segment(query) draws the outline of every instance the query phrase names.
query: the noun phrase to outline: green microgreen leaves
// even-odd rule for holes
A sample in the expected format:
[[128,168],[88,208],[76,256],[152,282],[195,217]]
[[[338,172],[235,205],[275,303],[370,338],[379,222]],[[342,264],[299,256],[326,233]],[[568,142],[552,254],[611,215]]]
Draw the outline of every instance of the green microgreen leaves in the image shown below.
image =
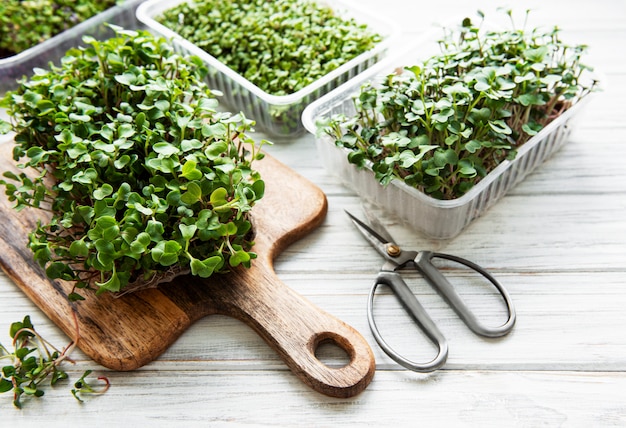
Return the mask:
[[[77,288],[95,288],[99,293],[125,291],[158,277],[170,278],[172,269],[205,277],[253,259],[249,211],[264,194],[264,185],[258,173],[250,168],[252,161],[264,157],[247,133],[255,123],[241,115],[217,111],[219,106],[203,80],[206,70],[198,59],[181,57],[164,41],[142,31],[128,31],[115,27],[118,36],[102,42],[86,37],[87,47],[68,51],[60,66],[38,71],[30,80],[23,80],[16,91],[8,93],[2,101],[12,118],[12,129],[16,132],[14,158],[35,171],[34,175],[5,173],[2,181],[8,197],[18,208],[31,207],[49,210],[53,216],[47,224],[41,223],[29,236],[29,246],[50,278],[73,281]],[[79,294],[72,291],[71,300],[80,299]]]
[[[47,0],[34,2],[18,0],[3,0],[0,10],[0,58],[11,56],[23,51],[68,29],[116,4],[116,0]],[[45,113],[49,109],[53,109],[54,105],[47,99],[38,106],[39,110]]]
[[161,23],[195,44],[268,93],[275,95],[291,94],[306,86],[355,57],[371,49],[381,40],[380,36],[372,33],[367,27],[352,20],[339,17],[328,7],[320,6],[315,2],[303,0],[278,0],[274,1],[252,0],[225,1],[213,0],[196,0],[191,2],[185,2],[165,12],[158,19]]
[[[61,363],[67,360],[74,344],[72,343],[62,351],[55,348],[36,331],[29,316],[25,316],[23,320],[11,324],[9,333],[12,340],[13,350],[11,351],[0,343],[0,360],[1,364],[0,381],[0,393],[13,392],[13,405],[18,408],[22,408],[25,396],[37,398],[44,396],[43,383],[48,380],[52,386],[68,378],[67,372],[60,368]],[[109,383],[108,379],[104,377],[97,378],[105,384],[102,389],[95,388],[85,379],[92,371],[88,369],[76,383],[72,393],[77,400],[84,401],[79,397],[78,392],[90,394],[103,393],[108,389]]]
[[377,179],[384,185],[394,179],[400,179],[438,199],[452,199],[461,196],[503,160],[514,158],[517,148],[570,106],[594,89],[595,81],[587,84],[580,78],[589,67],[579,63],[585,46],[569,46],[560,41],[558,28],[548,31],[516,29],[486,32],[466,19],[456,32],[449,31],[439,43],[442,51],[422,63],[405,67],[404,72],[389,75],[378,84],[370,83],[363,85],[354,100],[356,114],[352,117],[338,115],[319,122],[319,129],[332,137],[338,146],[350,149],[348,161],[362,167],[369,163]]

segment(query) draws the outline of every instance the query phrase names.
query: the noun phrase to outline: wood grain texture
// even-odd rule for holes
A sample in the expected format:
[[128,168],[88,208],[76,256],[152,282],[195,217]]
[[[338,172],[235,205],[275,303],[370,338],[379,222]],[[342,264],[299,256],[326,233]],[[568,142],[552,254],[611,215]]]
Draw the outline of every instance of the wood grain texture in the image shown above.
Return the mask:
[[[105,367],[124,371],[137,369],[158,357],[195,321],[205,316],[218,313],[238,318],[250,326],[275,350],[301,380],[317,391],[331,396],[349,397],[360,393],[371,381],[374,371],[374,358],[368,344],[357,331],[311,304],[280,281],[273,271],[273,259],[287,246],[319,226],[327,212],[327,199],[321,190],[270,156],[255,164],[267,184],[265,197],[253,208],[252,215],[256,233],[254,251],[259,255],[250,269],[236,268],[229,273],[204,280],[191,276],[182,276],[156,289],[144,290],[117,298],[109,294],[98,296],[86,293],[86,300],[72,303],[66,299],[72,285],[59,281],[49,281],[35,262],[25,244],[29,232],[36,223],[38,213],[33,210],[15,211],[4,197],[0,209],[4,220],[0,226],[0,263],[7,274],[45,313],[71,337],[77,338],[78,345],[83,352]],[[341,368],[330,368],[314,355],[319,345],[330,341],[347,353],[350,362]],[[11,157],[12,145],[7,142],[0,147],[0,169],[17,170]]]

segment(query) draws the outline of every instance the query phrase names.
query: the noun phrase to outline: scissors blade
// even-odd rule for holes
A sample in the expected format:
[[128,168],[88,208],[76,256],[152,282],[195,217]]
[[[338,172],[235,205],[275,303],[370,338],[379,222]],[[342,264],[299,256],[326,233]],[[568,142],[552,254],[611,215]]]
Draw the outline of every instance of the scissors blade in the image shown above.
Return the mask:
[[352,221],[357,228],[373,247],[377,249],[382,255],[387,256],[387,252],[386,245],[392,243],[378,232],[361,220],[345,209],[346,214],[350,217]]
[[363,210],[369,224],[371,228],[375,230],[379,236],[383,238],[388,243],[394,243],[395,241],[394,239],[384,226],[377,216],[373,214],[372,210],[368,209],[364,206]]

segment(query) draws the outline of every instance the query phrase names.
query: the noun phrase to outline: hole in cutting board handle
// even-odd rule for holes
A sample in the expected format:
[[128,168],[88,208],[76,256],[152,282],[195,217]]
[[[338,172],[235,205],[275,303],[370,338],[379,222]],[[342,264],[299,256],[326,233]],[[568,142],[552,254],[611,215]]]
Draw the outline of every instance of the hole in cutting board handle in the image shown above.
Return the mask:
[[352,362],[355,353],[353,348],[346,340],[335,333],[326,332],[317,335],[313,345],[314,353],[315,357],[321,362],[328,367],[338,369],[346,366]]

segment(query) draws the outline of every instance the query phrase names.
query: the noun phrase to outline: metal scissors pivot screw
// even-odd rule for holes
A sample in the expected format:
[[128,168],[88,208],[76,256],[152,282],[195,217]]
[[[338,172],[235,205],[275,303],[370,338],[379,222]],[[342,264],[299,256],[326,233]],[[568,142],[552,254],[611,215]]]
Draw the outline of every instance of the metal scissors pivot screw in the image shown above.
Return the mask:
[[[448,345],[446,339],[402,278],[398,270],[410,266],[415,268],[444,298],[469,328],[476,334],[487,337],[499,337],[508,334],[514,326],[516,317],[514,306],[508,293],[493,276],[471,261],[453,255],[424,251],[408,251],[395,244],[388,233],[382,229],[377,231],[350,213],[346,211],[357,228],[377,251],[386,259],[369,294],[367,313],[369,325],[376,340],[385,353],[402,366],[416,372],[431,372],[445,365],[448,353]],[[405,358],[392,349],[383,339],[376,325],[373,312],[374,296],[378,285],[388,285],[408,313],[438,348],[438,355],[428,363],[416,363]],[[494,285],[504,300],[508,311],[508,320],[499,327],[484,326],[470,310],[451,284],[432,262],[434,258],[446,259],[463,265],[477,272]]]

